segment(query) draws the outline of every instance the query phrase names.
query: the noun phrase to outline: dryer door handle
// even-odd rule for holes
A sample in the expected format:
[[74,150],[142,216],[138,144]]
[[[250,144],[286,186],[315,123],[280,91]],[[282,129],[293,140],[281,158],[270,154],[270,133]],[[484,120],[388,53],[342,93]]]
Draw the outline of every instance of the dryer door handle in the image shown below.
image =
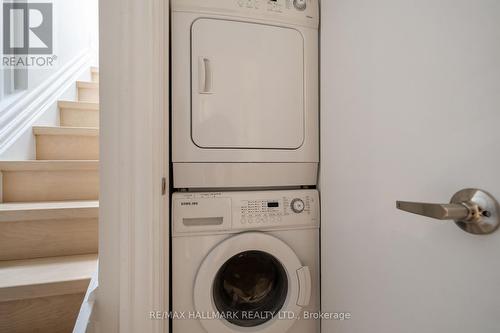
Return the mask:
[[199,87],[199,94],[212,94],[213,82],[213,78],[211,62],[209,58],[205,57],[199,57],[198,64]]
[[298,295],[297,304],[302,307],[309,305],[311,294],[311,275],[310,270],[308,266],[304,266],[297,270],[297,273],[299,285],[299,291]]

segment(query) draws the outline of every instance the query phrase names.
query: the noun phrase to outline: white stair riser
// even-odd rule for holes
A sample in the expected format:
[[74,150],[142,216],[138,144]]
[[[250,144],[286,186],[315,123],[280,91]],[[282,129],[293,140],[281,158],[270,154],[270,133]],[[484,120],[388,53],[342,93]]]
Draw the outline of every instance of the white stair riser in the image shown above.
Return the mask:
[[99,140],[98,136],[74,135],[45,135],[36,135],[36,156],[38,160],[95,160],[99,159]]
[[61,126],[74,127],[99,127],[99,110],[86,110],[65,108],[61,108],[60,113],[60,118]]
[[5,171],[2,171],[2,196],[3,202],[25,202],[48,201],[81,200],[98,200],[99,178],[98,170],[48,170],[36,171],[38,170],[18,171],[13,170]]
[[0,222],[0,256],[0,260],[12,260],[71,255],[97,253],[98,247],[98,218],[69,218],[67,219],[37,220],[25,221]]

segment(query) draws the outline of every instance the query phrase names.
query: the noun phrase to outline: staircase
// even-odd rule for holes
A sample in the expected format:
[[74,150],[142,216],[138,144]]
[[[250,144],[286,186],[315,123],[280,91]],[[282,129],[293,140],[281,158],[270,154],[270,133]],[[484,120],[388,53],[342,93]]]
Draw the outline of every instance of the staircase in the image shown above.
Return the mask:
[[62,101],[58,103],[60,114],[60,127],[33,127],[33,133],[36,139],[36,161],[0,161],[0,332],[18,333],[25,332],[72,332],[75,321],[92,274],[97,269],[98,233],[98,201],[99,177],[98,173],[99,141],[99,71],[95,68],[91,68],[92,82],[77,82],[78,102]]

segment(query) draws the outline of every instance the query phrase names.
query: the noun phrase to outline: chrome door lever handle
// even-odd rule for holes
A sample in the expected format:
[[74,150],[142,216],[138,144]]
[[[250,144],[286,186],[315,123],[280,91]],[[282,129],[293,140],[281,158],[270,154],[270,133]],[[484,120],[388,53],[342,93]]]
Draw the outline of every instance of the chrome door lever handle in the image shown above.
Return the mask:
[[440,220],[454,220],[457,225],[465,231],[474,234],[488,234],[494,232],[500,224],[499,205],[495,198],[487,192],[477,189],[466,189],[458,192],[453,196],[449,204],[440,204],[400,201],[396,201],[396,207],[401,210],[412,213]]
[[464,220],[469,218],[471,214],[470,210],[468,208],[465,204],[443,204],[423,203],[415,202],[397,201],[397,208],[404,211],[428,217],[441,220]]

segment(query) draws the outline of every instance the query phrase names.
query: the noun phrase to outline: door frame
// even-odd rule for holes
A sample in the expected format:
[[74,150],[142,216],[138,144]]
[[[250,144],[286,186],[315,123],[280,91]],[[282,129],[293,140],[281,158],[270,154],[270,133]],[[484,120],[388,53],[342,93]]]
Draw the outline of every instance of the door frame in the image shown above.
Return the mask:
[[97,302],[97,331],[110,333],[157,332],[169,332],[168,320],[156,320],[150,317],[153,311],[169,311],[169,230],[168,226],[169,206],[169,174],[168,170],[169,152],[169,119],[168,115],[169,95],[168,73],[169,69],[169,0],[104,0],[99,2],[100,50],[100,166],[99,283]]

